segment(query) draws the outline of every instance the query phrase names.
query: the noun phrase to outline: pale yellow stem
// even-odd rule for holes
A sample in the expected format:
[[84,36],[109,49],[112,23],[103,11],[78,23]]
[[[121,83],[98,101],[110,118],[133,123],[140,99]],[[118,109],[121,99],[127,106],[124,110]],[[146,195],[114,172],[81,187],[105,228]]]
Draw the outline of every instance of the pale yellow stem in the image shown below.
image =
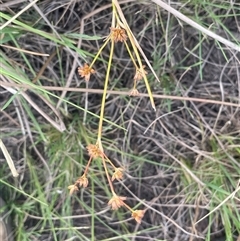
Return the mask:
[[109,58],[107,70],[105,80],[103,93],[101,105],[100,120],[99,118],[98,134],[97,143],[101,151],[104,152],[102,147],[101,140],[102,134],[102,130],[104,114],[105,104],[107,92],[107,90],[110,74],[111,65],[113,56],[114,46],[114,40],[111,40],[111,46]]
[[103,154],[105,158],[110,164],[114,169],[115,171],[116,167],[115,166],[107,156],[103,153]]
[[[144,71],[140,56],[139,57],[138,48],[139,50],[146,61],[146,62],[154,75],[157,79],[159,79],[158,78],[152,67],[146,57],[144,53],[139,45],[136,40],[130,29],[119,4],[117,0],[112,0],[112,2],[114,5],[120,17],[121,20],[121,22],[117,16],[118,23],[120,26],[124,28],[127,32],[127,34],[132,45],[134,51],[136,55],[138,62],[140,66],[141,71]],[[144,79],[145,83],[148,93],[153,109],[156,110],[154,102],[152,93],[147,79],[145,74],[143,74]]]
[[111,39],[108,37],[105,42],[101,47],[95,56],[91,64],[90,63],[90,67],[91,69],[93,65],[96,61],[102,51],[109,41]]
[[128,42],[124,41],[126,47],[130,57],[136,69],[138,69],[138,67],[135,60],[134,59],[134,58],[127,43]]

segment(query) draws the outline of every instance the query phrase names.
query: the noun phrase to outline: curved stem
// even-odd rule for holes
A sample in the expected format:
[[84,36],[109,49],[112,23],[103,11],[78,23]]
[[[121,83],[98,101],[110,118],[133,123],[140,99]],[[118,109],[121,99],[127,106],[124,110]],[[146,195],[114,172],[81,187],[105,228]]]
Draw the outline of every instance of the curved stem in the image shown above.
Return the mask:
[[108,36],[105,42],[101,47],[95,56],[92,62],[89,67],[92,68],[93,65],[102,51],[109,41],[110,39]]
[[[118,21],[118,24],[126,30],[130,41],[136,56],[138,62],[140,66],[141,71],[143,71],[143,67],[140,56],[138,50],[138,48],[141,54],[144,58],[147,64],[156,78],[158,79],[158,78],[152,67],[149,62],[145,55],[140,46],[136,40],[125,18],[122,11],[120,6],[117,0],[112,0],[117,10],[119,16],[122,22]],[[145,74],[143,74],[144,80],[148,93],[153,109],[156,110],[152,93],[147,79]]]
[[102,133],[102,129],[104,114],[105,104],[107,92],[107,89],[109,80],[111,65],[113,56],[114,44],[114,40],[111,40],[111,46],[109,58],[107,70],[106,75],[104,86],[103,95],[102,97],[101,108],[100,116],[98,130],[98,135],[97,144],[98,144],[101,151],[103,152],[101,141]]
[[103,157],[102,160],[105,171],[110,187],[111,191],[113,195],[117,195],[116,194],[114,190],[113,185],[108,172],[105,159]]
[[93,158],[91,156],[88,162],[83,175],[86,175],[88,171],[90,164]]
[[115,166],[109,158],[103,153],[104,157],[110,164],[113,168],[115,171],[116,167]]
[[130,57],[136,69],[138,69],[138,67],[135,60],[134,59],[134,58],[127,43],[125,40],[124,43],[126,47]]

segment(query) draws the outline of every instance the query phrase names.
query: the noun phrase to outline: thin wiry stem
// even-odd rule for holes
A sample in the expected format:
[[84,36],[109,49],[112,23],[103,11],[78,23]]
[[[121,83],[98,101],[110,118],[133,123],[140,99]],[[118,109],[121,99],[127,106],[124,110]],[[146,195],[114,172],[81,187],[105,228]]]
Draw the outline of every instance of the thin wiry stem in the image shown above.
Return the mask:
[[91,156],[90,158],[85,169],[84,174],[85,176],[87,174],[89,167],[93,158]]
[[134,59],[134,58],[131,52],[127,42],[125,40],[124,43],[126,47],[130,57],[136,69],[138,69],[138,67],[135,60]]
[[[119,5],[117,0],[112,0],[115,6],[120,17],[121,21],[117,18],[119,26],[120,26],[126,30],[127,34],[133,48],[134,53],[135,52],[138,63],[140,65],[140,69],[143,70],[143,66],[138,50],[139,49],[143,57],[145,58],[145,56],[131,31],[130,27],[129,27],[127,22],[125,18]],[[152,93],[147,79],[145,74],[143,74],[143,76],[148,93],[151,103],[153,109],[156,110]],[[148,60],[146,60],[149,67],[155,76],[157,77],[151,66],[149,66],[150,65]]]
[[105,158],[110,164],[115,170],[116,168],[115,166],[108,157],[103,153],[103,154]]
[[102,132],[102,128],[104,116],[105,102],[106,100],[107,90],[110,74],[111,65],[113,56],[114,46],[114,40],[111,40],[111,46],[109,58],[107,70],[106,75],[104,86],[103,94],[102,98],[101,109],[99,122],[98,131],[98,135],[97,144],[98,144],[101,151],[103,152],[103,150],[101,142]]
[[111,191],[113,195],[116,195],[116,193],[115,193],[113,185],[108,172],[106,164],[106,159],[105,161],[104,157],[102,157],[102,160],[106,175],[110,186]]
[[105,42],[101,47],[95,56],[92,62],[89,67],[92,68],[93,65],[102,51],[107,44],[109,42],[110,38],[107,38]]
[[[44,89],[46,93],[47,93],[57,98],[61,98],[49,92],[46,91],[61,91],[65,90],[71,92],[80,92],[84,93],[86,92],[91,93],[95,93],[99,94],[103,93],[103,89],[96,89],[88,88],[90,89],[82,88],[65,87],[51,86],[42,86],[40,87],[31,83],[23,84],[11,83],[0,81],[0,85],[4,88],[9,90],[8,86],[9,87],[26,88],[32,87],[31,88],[43,91]],[[192,97],[168,95],[153,94],[153,97],[159,99],[181,100],[182,101],[190,101],[202,103],[209,103],[213,104],[220,105],[235,107],[240,107],[240,104],[238,103],[225,102],[212,99],[194,98]],[[108,94],[117,95],[122,95],[124,96],[129,94],[129,91],[109,90],[107,92]],[[139,93],[140,98],[141,97],[147,97],[148,95],[149,94],[143,93]],[[238,101],[239,101],[239,99],[234,97],[233,100]],[[17,90],[11,89],[10,90],[15,93],[16,91]],[[63,100],[67,103],[71,103],[65,100]],[[117,127],[121,128],[120,126]],[[125,130],[124,128],[121,129]]]

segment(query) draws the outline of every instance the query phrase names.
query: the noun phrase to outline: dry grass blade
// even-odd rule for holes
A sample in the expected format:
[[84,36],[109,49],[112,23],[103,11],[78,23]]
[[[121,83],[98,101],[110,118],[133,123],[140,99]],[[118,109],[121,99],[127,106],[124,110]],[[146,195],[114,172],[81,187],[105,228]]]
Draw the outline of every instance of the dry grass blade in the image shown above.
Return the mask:
[[240,185],[239,187],[240,181],[240,179],[238,183],[238,188],[233,192],[225,199],[218,205],[206,215],[200,219],[195,223],[195,225],[197,224],[209,216],[213,213],[215,212],[230,199],[234,198],[234,197],[239,190],[240,192]]
[[[232,1],[165,1],[126,0],[96,1],[48,1],[39,1],[13,21],[3,30],[2,69],[0,76],[0,137],[19,174],[17,187],[1,150],[0,157],[1,188],[9,199],[12,210],[11,216],[14,221],[16,240],[66,240],[73,237],[79,240],[114,240],[139,241],[150,240],[187,241],[204,240],[208,241],[229,240],[239,241],[240,226],[239,219],[239,183],[240,94],[239,52],[200,29],[198,24],[239,46],[239,4]],[[1,0],[2,24],[13,18],[16,14],[35,0]],[[59,124],[62,119],[68,130],[60,132],[42,114]],[[146,82],[147,82],[156,106],[156,113],[152,109]],[[156,77],[150,70],[152,66],[161,82],[156,82]],[[41,57],[37,53],[48,53],[50,57]],[[116,40],[113,53],[110,40]],[[185,15],[185,20],[179,17],[179,12]],[[68,186],[71,194],[79,192],[69,197]],[[112,212],[110,208],[122,210]],[[159,7],[156,2],[164,4]],[[138,96],[130,94],[139,92]],[[193,19],[193,25],[188,19]],[[122,211],[123,207],[129,212]]]
[[239,46],[228,40],[222,37],[207,29],[198,24],[194,21],[189,18],[165,3],[160,0],[151,0],[158,5],[174,15],[178,18],[205,34],[222,43],[229,47],[238,51],[240,51],[240,46]]
[[[153,97],[159,99],[169,99],[173,100],[190,101],[203,103],[207,103],[228,106],[236,107],[240,107],[240,104],[228,102],[226,102],[210,99],[196,98],[192,97],[178,96],[171,95],[153,94]],[[55,87],[49,86],[41,86],[42,89],[46,90],[50,90],[72,92],[94,93],[103,93],[103,90],[101,89],[79,88],[69,87],[70,88],[65,87],[61,87],[53,86]],[[0,82],[0,86],[7,86],[5,87],[15,86],[21,88],[27,88],[34,87],[29,85],[21,84],[17,84],[5,83],[1,81]],[[129,95],[129,91],[120,91],[108,90],[107,92],[108,94],[117,95]],[[148,97],[148,94],[144,93],[139,93],[139,97]]]
[[[40,114],[53,126],[58,130],[61,132],[62,132],[67,129],[66,128],[57,110],[47,101],[41,96],[39,96],[53,111],[58,118],[59,123],[58,123],[49,117],[49,115],[39,108],[39,106],[23,91],[22,91],[16,87],[15,87],[16,89],[10,87],[6,87],[6,86],[3,81],[3,84],[0,85],[11,93],[14,94],[16,94],[19,90],[19,92],[24,99]],[[3,75],[2,78],[4,78]],[[13,86],[14,88],[14,85]]]
[[8,152],[8,151],[1,139],[0,140],[0,149],[1,149],[6,160],[13,176],[14,177],[18,177],[19,174],[18,173],[16,169],[12,159]]
[[147,207],[147,209],[151,210],[155,212],[163,217],[170,222],[180,230],[184,233],[192,237],[201,238],[199,239],[204,239],[203,237],[193,234],[187,231],[172,219],[170,218],[162,212],[159,211],[152,207],[151,204],[153,204],[157,198],[153,199],[150,205],[145,202],[143,202],[135,195],[131,191],[122,181],[121,183],[124,187],[133,197],[142,202],[143,205]]
[[1,9],[2,11],[6,9],[4,8],[8,8],[19,3],[23,3],[25,1],[23,0],[12,0],[14,1],[9,1],[6,3],[1,3]]
[[39,1],[37,0],[36,0],[32,2],[20,11],[13,17],[8,21],[1,26],[0,29],[1,30],[3,29],[16,19],[23,13],[30,8],[36,3]]
[[15,50],[18,50],[16,51],[21,52],[33,55],[40,56],[49,56],[49,54],[39,53],[23,49],[16,48],[11,46],[7,45],[0,44],[0,46]]

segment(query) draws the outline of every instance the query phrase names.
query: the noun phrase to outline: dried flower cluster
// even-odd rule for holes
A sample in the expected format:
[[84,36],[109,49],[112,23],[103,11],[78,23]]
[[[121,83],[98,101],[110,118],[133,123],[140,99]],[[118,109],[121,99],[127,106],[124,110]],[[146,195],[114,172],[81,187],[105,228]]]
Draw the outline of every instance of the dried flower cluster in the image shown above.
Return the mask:
[[[129,48],[126,41],[127,41],[128,37],[126,33],[126,30],[122,28],[117,25],[116,27],[111,27],[110,30],[111,30],[109,36],[105,39],[114,41],[115,43],[120,42],[124,42],[127,47],[127,48],[129,52]],[[145,69],[146,65],[142,65],[142,69],[141,67],[137,67],[137,65],[131,54],[132,53],[129,53],[136,67],[135,74],[133,80],[134,80],[134,84],[133,88],[130,92],[129,95],[132,96],[138,96],[139,94],[138,90],[136,88],[137,82],[141,80],[147,75],[147,71]],[[96,57],[90,66],[89,66],[86,62],[82,67],[78,67],[78,72],[80,76],[80,77],[84,77],[87,82],[90,80],[90,75],[96,73],[96,72],[91,66],[93,66],[94,63],[97,58]],[[95,56],[97,56],[101,53],[99,53]]]
[[146,75],[147,75],[147,71],[145,69],[146,66],[145,65],[141,66],[143,67],[142,71],[141,69],[136,69],[136,72],[134,77],[134,81],[137,81],[135,82],[142,80],[145,74]]
[[125,29],[123,29],[118,26],[115,28],[112,27],[110,28],[111,32],[110,37],[111,35],[111,37],[114,41],[115,42],[125,42],[127,39],[127,37]]
[[[123,175],[124,169],[120,167],[116,167],[108,158],[105,154],[103,150],[101,139],[102,133],[102,127],[103,123],[105,102],[110,72],[113,56],[114,45],[119,42],[124,44],[135,67],[135,74],[133,78],[133,87],[129,95],[134,96],[140,95],[136,87],[138,82],[144,79],[149,95],[153,108],[155,108],[153,99],[149,85],[146,77],[147,73],[145,67],[142,63],[134,37],[131,32],[125,20],[118,16],[118,12],[120,7],[117,8],[114,4],[117,4],[117,2],[113,0],[113,16],[112,26],[109,34],[90,65],[89,66],[86,62],[83,66],[78,68],[78,72],[81,77],[85,78],[86,82],[90,80],[90,76],[96,72],[92,67],[102,51],[109,42],[111,42],[111,45],[108,63],[107,71],[105,77],[105,81],[102,100],[101,107],[98,130],[98,134],[97,141],[95,145],[91,144],[87,146],[87,150],[90,157],[87,164],[82,176],[78,178],[74,184],[69,186],[70,194],[79,191],[80,187],[86,188],[89,183],[87,176],[89,167],[93,159],[97,158],[101,159],[112,194],[112,198],[109,200],[108,205],[114,210],[116,210],[123,206],[128,209],[131,213],[132,217],[136,220],[140,224],[146,210],[134,210],[126,204],[126,197],[119,196],[115,193],[113,185],[113,181],[117,180],[119,181],[123,179]],[[133,55],[130,49],[133,49],[134,53]],[[131,46],[130,48],[128,42],[130,42]],[[111,169],[108,167],[111,166]]]
[[91,68],[88,64],[85,63],[84,66],[80,67],[78,67],[78,72],[80,76],[85,78],[85,81],[89,81],[90,79],[90,75],[95,73],[95,70]]
[[[82,176],[78,178],[76,182],[68,187],[70,191],[70,195],[71,195],[75,192],[79,191],[79,188],[82,187],[86,188],[88,186],[88,182],[87,175],[89,166],[93,158],[98,158],[98,157],[102,158],[102,162],[103,162],[106,174],[110,187],[113,197],[109,200],[108,205],[111,206],[112,210],[116,210],[123,206],[127,208],[132,214],[132,217],[137,221],[135,222],[141,223],[141,221],[144,215],[145,211],[143,210],[134,210],[128,206],[125,202],[127,198],[119,196],[115,193],[114,188],[112,183],[115,179],[119,180],[123,179],[123,173],[124,169],[119,167],[115,167],[115,166],[108,158],[99,148],[97,145],[90,144],[87,147],[88,152],[90,156],[88,163],[84,172]],[[114,171],[111,178],[109,176],[109,171],[106,165],[106,163],[110,163],[110,164],[114,170]]]

